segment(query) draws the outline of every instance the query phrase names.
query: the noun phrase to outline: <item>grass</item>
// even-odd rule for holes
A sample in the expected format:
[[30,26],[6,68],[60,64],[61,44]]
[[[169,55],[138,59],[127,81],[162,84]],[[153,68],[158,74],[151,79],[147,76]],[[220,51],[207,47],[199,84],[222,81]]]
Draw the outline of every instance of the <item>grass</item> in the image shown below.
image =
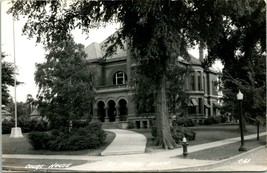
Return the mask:
[[[9,138],[9,135],[2,135],[2,154],[34,154],[57,155],[79,155],[98,156],[115,138],[115,134],[111,132],[107,132],[107,137],[104,145],[103,145],[97,149],[91,149],[76,151],[60,151],[38,150],[34,150],[27,140],[27,134],[24,134],[24,138]],[[189,141],[190,146],[221,140],[229,138],[237,137],[241,136],[240,135],[239,129],[237,124],[216,124],[218,125],[201,126],[189,127],[196,132],[196,139],[193,141]],[[146,152],[156,152],[163,149],[157,146],[153,146],[153,138],[151,134],[151,129],[133,129],[131,130],[142,134],[147,137],[147,141]],[[256,134],[256,127],[247,124],[248,134]],[[266,131],[265,128],[260,128],[260,132]]]
[[[190,143],[190,145],[195,145],[200,144],[217,141],[226,139],[230,138],[239,137],[240,135],[239,127],[238,124],[219,124],[215,125],[205,126],[201,126],[189,127],[196,132],[196,139],[193,141],[189,141]],[[257,130],[256,126],[250,125],[246,125],[246,127],[248,131],[249,132],[243,135],[257,134]],[[260,130],[260,132],[265,132],[266,130],[266,128],[261,127]]]
[[104,145],[103,145],[96,149],[90,149],[75,151],[60,151],[40,150],[34,150],[33,148],[27,140],[27,138],[28,134],[22,134],[25,136],[22,138],[10,138],[9,135],[2,135],[2,154],[34,154],[39,155],[37,154],[43,155],[41,154],[48,155],[81,155],[96,156],[100,155],[100,153],[106,149],[109,144],[113,141],[116,135],[114,133],[106,131],[107,136],[105,141]]
[[[238,151],[238,150],[240,146],[240,142],[236,142],[236,143],[229,144],[218,147],[207,149],[195,152],[190,153],[190,147],[189,149],[189,153],[187,157],[184,158],[190,159],[209,160],[219,160],[226,159],[233,156],[241,154],[243,152]],[[266,136],[261,136],[258,142],[256,139],[245,140],[245,147],[248,151],[261,146],[265,145],[265,142]],[[183,157],[183,158],[185,157],[181,156],[179,157]]]
[[[205,125],[190,127],[192,130],[196,132],[196,139],[192,141],[188,141],[190,145],[190,146],[212,142],[226,139],[230,138],[239,137],[240,133],[238,124],[216,124],[212,125]],[[160,147],[156,146],[153,145],[153,141],[154,139],[151,134],[151,129],[131,129],[131,130],[142,134],[147,137],[147,152],[154,152],[160,150],[164,150]],[[246,135],[255,134],[257,131],[256,126],[248,125],[246,125],[248,132]],[[267,128],[260,127],[260,132],[265,132]]]

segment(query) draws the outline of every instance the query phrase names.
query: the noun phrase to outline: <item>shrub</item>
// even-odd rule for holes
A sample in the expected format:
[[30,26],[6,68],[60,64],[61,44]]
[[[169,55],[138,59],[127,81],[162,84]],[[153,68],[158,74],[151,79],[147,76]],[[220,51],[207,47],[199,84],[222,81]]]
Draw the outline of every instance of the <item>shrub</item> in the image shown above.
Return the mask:
[[34,128],[33,130],[36,131],[48,131],[48,122],[47,122],[43,120],[39,120],[38,122],[37,120],[37,123]]
[[73,121],[73,123],[72,127],[75,128],[85,127],[89,125],[89,122],[87,121]]
[[29,127],[30,122],[28,118],[24,117],[19,117],[18,120],[18,126],[22,128],[21,129],[23,133],[27,133],[31,131],[30,126]]
[[29,121],[29,127],[30,131],[48,131],[49,127],[48,129],[48,123],[49,122],[42,120],[33,119]]
[[209,125],[214,124],[225,123],[227,121],[227,117],[225,115],[221,115],[219,116],[213,116],[209,117],[204,120],[204,125]]
[[51,137],[49,134],[50,133],[44,132],[30,132],[28,136],[28,139],[30,143],[33,147],[33,148],[37,150],[40,149],[47,149],[48,147],[48,143]]
[[157,134],[157,130],[156,126],[152,126],[151,133],[154,138],[156,138]]
[[[27,133],[33,131],[48,131],[48,122],[47,122],[43,120],[36,120],[34,119],[30,120],[26,118],[22,117],[19,117],[18,120],[18,127],[20,127],[23,133]],[[6,120],[6,119],[2,121],[2,134],[7,134],[11,133],[11,128],[15,126],[15,124],[14,120]]]
[[204,120],[204,125],[209,125],[214,124],[213,120],[209,117]]
[[[176,143],[180,143],[182,141],[183,137],[186,137],[188,141],[195,140],[196,133],[191,129],[186,127],[181,127],[179,126],[175,123],[173,123],[173,126],[171,128],[171,132],[172,136]],[[152,135],[155,139],[157,135],[157,131],[156,127],[152,127]]]
[[213,120],[214,120],[214,124],[218,124],[221,123],[221,117],[219,116],[212,116]]
[[191,129],[189,128],[177,126],[173,126],[173,128],[171,130],[173,139],[174,139],[176,143],[180,143],[182,141],[183,137],[187,137],[186,138],[188,141],[195,140],[196,133]]
[[221,115],[221,123],[225,123],[229,120],[228,119],[226,115]]
[[185,117],[181,117],[177,116],[176,119],[176,124],[179,126],[186,127],[190,127],[195,126],[195,125],[194,121],[190,118]]
[[[45,144],[40,146],[47,148],[45,149],[48,149],[57,151],[68,150],[80,150],[85,149],[96,148],[103,144],[104,143],[106,138],[106,134],[104,130],[103,131],[101,126],[102,126],[100,122],[91,122],[88,126],[74,129],[70,132],[64,129],[57,130],[53,130],[49,133],[49,137],[45,136],[46,142]],[[43,142],[41,138],[41,141],[38,137],[34,136],[35,137],[31,138],[32,142],[31,143],[34,148],[36,147],[34,146],[39,144],[39,139],[42,143]],[[46,132],[36,132],[39,134],[43,134]],[[38,141],[33,141],[33,140],[37,140]]]
[[63,132],[65,131],[55,130],[57,131],[52,131],[51,133],[51,137],[49,142],[48,143],[48,148],[46,148],[52,150],[56,151],[63,150],[68,150],[68,140],[70,135],[68,131]]
[[128,129],[134,129],[135,127],[135,126],[134,122],[130,121],[128,127]]
[[4,119],[2,122],[2,134],[10,134],[11,132],[12,127],[16,126],[15,125],[14,121],[10,120],[8,120]]

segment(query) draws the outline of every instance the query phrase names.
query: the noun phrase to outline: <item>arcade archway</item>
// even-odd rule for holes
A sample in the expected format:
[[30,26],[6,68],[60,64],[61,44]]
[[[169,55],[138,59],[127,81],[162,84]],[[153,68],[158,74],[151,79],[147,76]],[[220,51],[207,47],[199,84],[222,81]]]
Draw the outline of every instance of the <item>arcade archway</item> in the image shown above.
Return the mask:
[[127,101],[125,99],[121,99],[121,101],[120,99],[118,103],[119,105],[119,111],[120,121],[126,121],[127,120],[128,110],[127,105]]
[[109,100],[107,104],[108,104],[108,114],[109,122],[115,122],[116,114],[116,110],[115,105],[116,105],[115,101],[111,100]]
[[105,120],[105,103],[103,101],[99,101],[97,104],[97,116],[101,122],[104,122]]

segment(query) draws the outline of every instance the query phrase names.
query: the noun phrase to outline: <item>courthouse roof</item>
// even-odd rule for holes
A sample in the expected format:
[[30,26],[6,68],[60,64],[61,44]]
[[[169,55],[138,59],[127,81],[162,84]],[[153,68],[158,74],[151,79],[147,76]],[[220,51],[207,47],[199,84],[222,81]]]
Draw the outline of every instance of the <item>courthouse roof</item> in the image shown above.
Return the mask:
[[[87,59],[89,60],[93,60],[103,58],[103,57],[105,54],[105,48],[106,48],[105,44],[108,39],[108,38],[100,43],[98,43],[94,42],[85,48],[85,51],[87,55]],[[106,58],[108,59],[125,57],[127,56],[126,43],[127,42],[123,42],[124,48],[125,49],[118,47],[116,51],[113,56]],[[184,58],[180,57],[178,59],[186,64],[189,63],[193,65],[201,66],[202,64],[200,60],[193,56],[194,55],[189,54],[191,62],[186,61]],[[217,69],[216,71],[213,67],[209,67],[209,70],[212,72],[217,73]],[[116,37],[116,32],[109,37]]]
[[92,43],[88,46],[85,48],[85,51],[87,55],[88,59],[95,59],[102,58],[103,56],[100,44],[99,44],[95,42]]
[[[90,44],[90,45],[85,48],[85,51],[87,55],[87,59],[89,60],[102,58],[105,54],[105,50],[107,46],[105,46],[106,42],[109,38],[108,38],[100,43],[98,43],[94,42]],[[118,47],[116,51],[112,56],[108,57],[108,59],[112,58],[116,58],[125,57],[127,55],[126,46],[126,42],[123,42],[124,49]],[[116,37],[116,32],[110,36],[111,37]]]

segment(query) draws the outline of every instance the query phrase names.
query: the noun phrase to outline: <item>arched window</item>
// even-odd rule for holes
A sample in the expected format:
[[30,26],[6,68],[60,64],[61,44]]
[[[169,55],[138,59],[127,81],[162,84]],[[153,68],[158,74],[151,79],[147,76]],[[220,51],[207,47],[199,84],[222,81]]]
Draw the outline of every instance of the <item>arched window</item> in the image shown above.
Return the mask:
[[127,80],[127,76],[123,71],[119,71],[115,73],[113,77],[113,85],[117,85],[126,84]]

